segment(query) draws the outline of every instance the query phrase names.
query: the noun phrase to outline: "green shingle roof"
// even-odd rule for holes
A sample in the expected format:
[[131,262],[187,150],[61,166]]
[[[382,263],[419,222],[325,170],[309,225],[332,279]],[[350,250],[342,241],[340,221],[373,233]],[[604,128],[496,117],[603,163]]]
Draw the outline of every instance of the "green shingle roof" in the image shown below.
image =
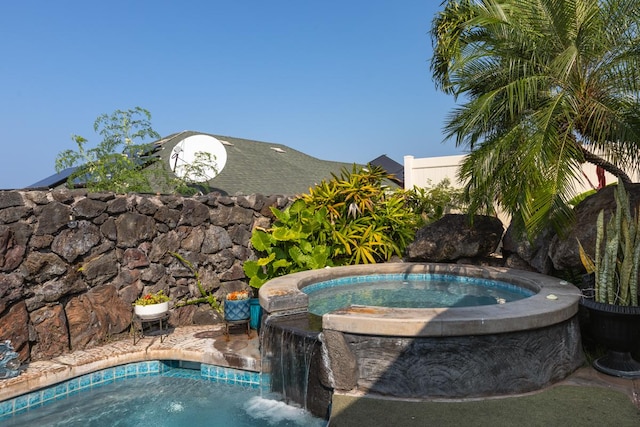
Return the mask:
[[174,134],[162,139],[157,142],[160,148],[159,153],[164,162],[168,162],[173,147],[187,137],[200,134],[212,136],[222,142],[227,152],[227,163],[221,172],[209,182],[212,190],[231,195],[245,194],[284,195],[295,195],[309,192],[310,187],[320,183],[324,179],[331,179],[332,172],[338,176],[343,168],[351,169],[354,164],[321,160],[308,155],[281,144],[271,143],[191,131],[186,131]]

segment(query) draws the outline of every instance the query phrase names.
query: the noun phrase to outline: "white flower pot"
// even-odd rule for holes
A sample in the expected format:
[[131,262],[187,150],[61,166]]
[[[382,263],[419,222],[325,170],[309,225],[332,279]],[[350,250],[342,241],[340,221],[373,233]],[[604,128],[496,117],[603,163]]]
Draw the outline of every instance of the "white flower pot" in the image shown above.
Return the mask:
[[142,319],[153,319],[159,317],[168,311],[169,307],[167,302],[162,302],[162,303],[147,305],[144,306],[140,305],[134,305],[134,311],[137,316]]

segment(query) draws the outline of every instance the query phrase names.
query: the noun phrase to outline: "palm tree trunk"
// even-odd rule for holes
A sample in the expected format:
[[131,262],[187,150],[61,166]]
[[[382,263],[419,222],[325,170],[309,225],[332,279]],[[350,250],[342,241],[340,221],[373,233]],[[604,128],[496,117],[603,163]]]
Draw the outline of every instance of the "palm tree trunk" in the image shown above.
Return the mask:
[[599,166],[606,171],[615,176],[622,182],[625,184],[629,184],[632,182],[628,175],[621,169],[613,164],[602,158],[588,151],[584,147],[580,146],[584,157],[585,161],[594,165]]

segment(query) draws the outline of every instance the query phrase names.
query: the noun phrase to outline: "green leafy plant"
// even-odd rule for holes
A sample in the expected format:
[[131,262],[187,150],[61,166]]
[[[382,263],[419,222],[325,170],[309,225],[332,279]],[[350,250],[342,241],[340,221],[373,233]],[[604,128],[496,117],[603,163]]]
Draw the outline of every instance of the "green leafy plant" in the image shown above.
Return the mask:
[[151,114],[140,106],[127,110],[117,110],[111,114],[101,114],[94,123],[94,131],[104,138],[96,147],[88,148],[88,139],[74,134],[72,138],[77,146],[76,150],[67,149],[59,153],[54,163],[57,173],[69,168],[76,167],[67,180],[67,187],[84,186],[91,192],[108,191],[120,193],[169,193],[178,192],[184,195],[192,195],[198,192],[208,192],[210,188],[207,183],[210,178],[205,174],[210,170],[216,171],[215,158],[208,153],[198,152],[193,163],[184,166],[187,173],[179,177],[173,174],[155,153],[157,147],[154,142],[146,142],[147,138],[157,139],[161,136],[151,127]]
[[180,165],[177,175],[179,177],[175,179],[176,188],[179,193],[185,195],[193,195],[199,193],[205,194],[211,192],[211,186],[207,183],[219,172],[217,165],[215,156],[208,152],[199,151],[195,153],[194,160]]
[[371,263],[386,261],[395,255],[402,256],[405,248],[415,237],[415,232],[422,222],[419,216],[407,202],[406,193],[400,190],[394,191],[387,186],[388,175],[382,168],[369,165],[365,168],[354,166],[351,171],[344,169],[339,176],[333,175],[333,179],[321,183],[300,198],[315,209],[327,209],[331,226],[330,245],[332,250],[331,257],[336,265]]
[[518,219],[532,240],[550,224],[561,237],[575,218],[569,201],[575,196],[576,182],[583,181],[581,163],[588,162],[602,168],[624,182],[632,182],[625,171],[637,171],[640,164],[638,106],[638,72],[640,36],[637,0],[525,1],[447,0],[432,22],[431,32],[433,45],[431,68],[436,86],[460,101],[450,113],[444,123],[444,135],[468,151],[458,172],[468,197],[471,213],[486,211],[496,207]]
[[423,187],[414,187],[413,189],[404,191],[404,195],[409,209],[420,215],[425,223],[429,223],[438,220],[444,215],[453,211],[462,211],[466,206],[464,202],[464,193],[462,189],[452,187],[450,179],[446,178],[434,185],[429,182],[427,186]]
[[255,229],[251,238],[252,247],[264,255],[257,260],[246,260],[243,266],[245,273],[250,280],[249,285],[257,289],[271,278],[300,271],[321,268],[332,264],[329,256],[331,252],[330,248],[326,243],[331,232],[327,217],[326,209],[315,210],[307,205],[303,200],[296,200],[291,206],[281,211],[272,207],[271,209],[276,219],[271,230]]
[[68,178],[67,185],[72,188],[77,182],[84,184],[90,191],[140,192],[150,192],[152,188],[151,183],[151,174],[158,174],[159,168],[148,168],[150,164],[157,162],[159,158],[150,155],[153,151],[153,144],[143,141],[147,138],[160,138],[159,134],[152,129],[150,112],[142,108],[138,107],[126,111],[117,110],[110,115],[104,114],[98,117],[94,123],[94,131],[102,136],[103,140],[95,148],[87,148],[87,139],[76,134],[72,137],[77,146],[77,151],[65,150],[58,154],[55,163],[57,173],[67,168],[77,166],[75,170]]
[[252,247],[261,254],[258,260],[245,261],[243,268],[252,286],[258,288],[271,278],[300,271],[322,268],[329,266],[383,262],[395,255],[402,256],[405,248],[414,238],[416,229],[423,223],[420,216],[408,202],[407,192],[390,190],[386,184],[388,176],[381,168],[371,166],[364,168],[354,166],[351,171],[343,170],[340,176],[333,175],[331,180],[322,182],[282,211],[272,208],[276,220],[270,229],[255,229],[251,239]]
[[590,258],[578,240],[581,259],[587,272],[593,271],[595,275],[595,282],[594,297],[597,302],[620,305],[638,305],[638,274],[640,263],[640,216],[637,209],[632,217],[627,193],[622,184],[618,184],[615,192],[616,210],[605,225],[604,211],[600,211],[597,218],[596,233],[595,258]]
[[133,305],[144,306],[163,303],[164,302],[168,302],[171,298],[165,294],[163,290],[160,290],[155,293],[149,293],[144,295],[140,297],[134,301]]
[[213,293],[209,292],[206,292],[202,284],[199,273],[192,263],[181,255],[175,252],[170,252],[170,254],[180,261],[183,265],[187,267],[193,275],[195,279],[197,287],[202,297],[180,302],[175,307],[180,307],[188,305],[195,305],[203,303],[207,303],[216,313],[222,314],[223,308],[221,304]]

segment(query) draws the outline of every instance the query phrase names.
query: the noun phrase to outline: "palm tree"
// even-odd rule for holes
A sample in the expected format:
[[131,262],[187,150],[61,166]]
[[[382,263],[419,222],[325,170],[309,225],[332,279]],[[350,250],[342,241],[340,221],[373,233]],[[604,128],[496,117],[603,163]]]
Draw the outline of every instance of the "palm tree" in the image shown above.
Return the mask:
[[448,0],[434,20],[431,31],[434,49],[431,67],[437,87],[463,101],[449,116],[445,125],[446,136],[470,151],[459,170],[460,178],[468,183],[465,189],[472,211],[491,210],[496,204],[505,210],[533,236],[549,222],[560,232],[573,218],[568,202],[575,194],[575,182],[582,179],[581,164],[587,162],[600,166],[625,182],[631,181],[623,170],[636,171],[640,168],[640,11],[637,0]]

